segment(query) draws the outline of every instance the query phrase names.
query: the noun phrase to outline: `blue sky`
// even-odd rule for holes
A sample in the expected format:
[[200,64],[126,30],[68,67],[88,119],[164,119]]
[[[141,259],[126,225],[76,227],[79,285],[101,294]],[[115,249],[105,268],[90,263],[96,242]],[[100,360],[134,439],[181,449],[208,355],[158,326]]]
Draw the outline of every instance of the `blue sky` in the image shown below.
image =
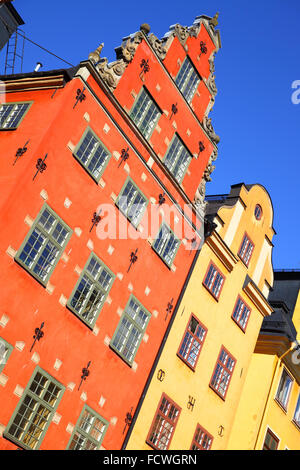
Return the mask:
[[[214,108],[210,115],[216,132],[221,138],[216,168],[212,175],[212,182],[207,184],[207,194],[228,193],[232,184],[243,182],[247,184],[260,183],[267,189],[272,199],[274,208],[274,227],[278,235],[274,236],[273,265],[275,269],[300,269],[300,251],[298,247],[298,235],[300,230],[298,198],[300,159],[299,143],[300,104],[292,104],[292,83],[300,78],[300,55],[299,32],[300,0],[254,0],[250,1],[232,0],[177,0],[125,1],[101,2],[94,0],[83,2],[78,0],[68,1],[15,0],[13,4],[26,23],[22,28],[28,37],[75,66],[103,41],[105,46],[101,54],[111,60],[115,59],[114,48],[120,45],[122,38],[138,30],[140,25],[145,22],[149,23],[154,34],[161,38],[173,23],[190,26],[197,15],[205,14],[212,16],[219,10],[219,28],[221,33],[222,47],[215,59],[218,92]],[[44,70],[68,66],[30,43],[26,43],[23,72],[33,71],[37,61],[42,61]],[[0,54],[0,73],[4,72],[3,64],[5,55],[3,50]]]

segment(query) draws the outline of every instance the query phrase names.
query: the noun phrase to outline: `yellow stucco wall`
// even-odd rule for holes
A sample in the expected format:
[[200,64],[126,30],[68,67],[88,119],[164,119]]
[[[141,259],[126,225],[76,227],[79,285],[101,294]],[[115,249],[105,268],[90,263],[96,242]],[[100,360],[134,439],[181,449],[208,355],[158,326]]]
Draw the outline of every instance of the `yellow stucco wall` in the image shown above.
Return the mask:
[[288,369],[276,355],[254,354],[252,359],[243,392],[235,418],[235,421],[229,441],[228,449],[240,449],[261,450],[264,442],[266,433],[268,428],[278,437],[279,441],[278,450],[284,450],[287,448],[291,450],[300,450],[300,430],[293,421],[293,419],[300,390],[299,384],[294,380],[292,386],[288,402],[287,410],[284,410],[276,400],[276,396],[282,372],[284,368],[290,373]]
[[[247,274],[251,277],[255,271],[257,259],[261,258],[262,266],[257,285],[262,289],[266,281],[271,285],[273,281],[270,252],[262,257],[260,255],[266,236],[271,240],[274,233],[272,227],[273,212],[269,196],[261,186],[255,184],[249,192],[243,185],[240,191],[243,200],[232,206],[221,208],[218,213],[221,221],[218,230],[219,235],[228,239],[230,243],[227,248],[231,249],[236,261],[231,271],[226,268],[220,257],[205,243],[201,251],[158,363],[127,445],[127,449],[151,449],[145,442],[162,394],[168,395],[182,409],[169,449],[190,449],[196,427],[198,423],[214,436],[212,449],[226,449],[232,426],[249,365],[263,318],[263,316],[243,290],[244,281]],[[195,370],[190,369],[176,354],[192,313],[208,330]],[[236,363],[224,401],[209,385],[222,344],[234,356]],[[219,300],[215,299],[202,283],[211,260],[226,277]],[[231,317],[239,293],[252,310],[245,333]],[[245,230],[255,245],[254,251],[248,268],[237,256]],[[263,208],[263,216],[259,228],[253,214],[256,202]],[[165,373],[165,378],[161,383],[157,377],[157,373],[161,368]],[[193,411],[188,407],[189,396],[195,399]],[[243,204],[239,215],[236,209],[236,204]],[[232,222],[234,217],[238,218],[237,222]],[[222,436],[219,435],[222,426]]]

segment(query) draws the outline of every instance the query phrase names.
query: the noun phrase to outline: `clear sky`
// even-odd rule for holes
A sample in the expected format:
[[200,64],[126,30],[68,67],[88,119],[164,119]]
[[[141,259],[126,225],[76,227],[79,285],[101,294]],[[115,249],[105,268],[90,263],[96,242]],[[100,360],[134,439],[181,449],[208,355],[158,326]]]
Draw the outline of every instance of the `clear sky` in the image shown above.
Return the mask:
[[[267,189],[273,202],[274,210],[274,227],[277,234],[274,238],[273,265],[275,269],[300,269],[300,251],[298,246],[300,227],[299,207],[298,202],[300,155],[299,144],[300,104],[292,104],[293,82],[300,79],[300,51],[299,30],[300,0],[179,0],[152,0],[148,2],[135,0],[128,2],[118,0],[102,2],[98,0],[80,1],[15,0],[13,4],[25,22],[22,28],[28,37],[75,66],[104,41],[102,56],[115,60],[114,48],[120,45],[122,38],[138,30],[142,23],[148,23],[153,33],[161,39],[171,24],[179,23],[184,26],[190,26],[198,15],[205,14],[213,17],[218,10],[222,47],[216,57],[216,82],[218,89],[214,110],[210,113],[215,131],[221,138],[216,168],[212,175],[212,182],[207,184],[207,194],[228,193],[231,185],[242,182],[247,184],[260,183]],[[52,57],[30,43],[25,43],[23,72],[33,71],[38,60],[44,64],[42,70],[69,67],[64,63]],[[0,54],[0,73],[4,72],[4,50]]]

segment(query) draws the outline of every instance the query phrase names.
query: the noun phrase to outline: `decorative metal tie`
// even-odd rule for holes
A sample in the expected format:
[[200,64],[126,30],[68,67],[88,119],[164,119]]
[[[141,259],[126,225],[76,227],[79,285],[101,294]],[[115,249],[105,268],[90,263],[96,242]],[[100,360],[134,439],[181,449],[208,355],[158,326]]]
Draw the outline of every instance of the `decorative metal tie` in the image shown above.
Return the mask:
[[44,331],[43,333],[42,329],[44,326],[44,322],[42,322],[40,327],[39,328],[35,328],[35,335],[33,337],[34,341],[30,349],[30,353],[31,352],[37,340],[38,342],[44,335]]
[[92,220],[92,225],[90,229],[90,233],[92,231],[93,227],[98,225],[101,220],[102,219],[100,215],[102,211],[102,209],[100,209],[100,212],[99,210],[98,214],[95,212],[94,212]]
[[150,70],[149,59],[145,60],[147,59],[142,59],[141,63],[140,64],[140,68],[141,66],[142,70],[139,76],[140,76],[141,79],[142,77],[142,75],[147,73]]
[[127,426],[130,427],[131,424],[133,419],[132,412],[133,408],[132,406],[130,412],[127,412],[126,415],[125,422],[125,426],[123,430],[123,435],[125,431]]
[[176,114],[177,114],[178,110],[177,103],[176,104],[172,104],[171,110],[172,110],[171,114],[169,119],[171,120],[172,116]]
[[126,161],[129,157],[129,147],[126,149],[123,148],[121,151],[121,159],[119,164],[118,166],[119,168],[123,161]]
[[159,194],[159,197],[158,202],[159,206],[165,203],[165,199],[166,200],[164,196],[165,196],[165,192],[161,193],[163,194]]
[[27,146],[29,142],[29,139],[24,145],[21,149],[21,147],[19,148],[18,149],[15,156],[16,156],[16,158],[13,164],[14,166],[15,164],[19,158],[23,156],[23,155],[27,150]]
[[172,311],[173,307],[173,297],[170,302],[169,301],[167,306],[166,313],[167,311],[165,319],[166,320],[168,316]]
[[46,154],[43,160],[40,157],[37,161],[36,165],[37,171],[34,176],[33,179],[34,180],[40,171],[40,173],[41,173],[46,170],[47,166],[45,162],[46,159],[48,154]]
[[199,154],[205,150],[205,147],[202,141],[199,141],[199,152],[198,156],[201,155]]
[[130,264],[128,269],[127,271],[128,273],[131,267],[137,260],[138,259],[137,254],[138,249],[136,249],[135,252],[131,252],[130,257]]
[[86,367],[85,366],[82,370],[81,380],[80,383],[78,387],[78,391],[79,390],[82,384],[86,379],[89,375],[90,374],[89,367],[91,363],[91,361],[89,361]]
[[207,52],[207,50],[206,43],[204,41],[201,41],[200,44],[200,52],[204,54],[208,53]]
[[191,252],[195,249],[197,245],[197,241],[196,237],[194,237],[189,241],[191,242],[191,246],[190,253],[191,255]]
[[86,95],[84,94],[85,88],[84,86],[82,90],[81,89],[77,89],[76,95],[76,99],[75,103],[73,107],[73,109],[77,106],[78,102],[81,102],[85,100],[86,99]]

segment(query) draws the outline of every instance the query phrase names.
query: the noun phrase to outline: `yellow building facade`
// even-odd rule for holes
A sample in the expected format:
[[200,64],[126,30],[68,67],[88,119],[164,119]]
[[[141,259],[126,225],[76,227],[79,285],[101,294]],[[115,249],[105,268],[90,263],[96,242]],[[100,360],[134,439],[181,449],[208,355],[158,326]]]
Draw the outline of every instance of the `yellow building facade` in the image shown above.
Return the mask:
[[271,450],[300,450],[300,352],[297,348],[299,344],[300,318],[300,271],[280,271],[275,273],[274,288],[269,297],[270,302],[275,311],[269,318],[264,320],[251,362],[242,395],[237,410],[228,448],[232,449]]
[[271,314],[272,308],[266,300],[273,282],[272,260],[273,216],[272,203],[266,190],[260,185],[249,185],[239,184],[231,187],[230,194],[208,197],[205,209],[206,221],[206,239],[198,255],[182,296],[174,312],[171,324],[163,343],[145,390],[135,414],[131,429],[123,446],[128,450],[144,450],[227,449],[235,415],[263,319]]

